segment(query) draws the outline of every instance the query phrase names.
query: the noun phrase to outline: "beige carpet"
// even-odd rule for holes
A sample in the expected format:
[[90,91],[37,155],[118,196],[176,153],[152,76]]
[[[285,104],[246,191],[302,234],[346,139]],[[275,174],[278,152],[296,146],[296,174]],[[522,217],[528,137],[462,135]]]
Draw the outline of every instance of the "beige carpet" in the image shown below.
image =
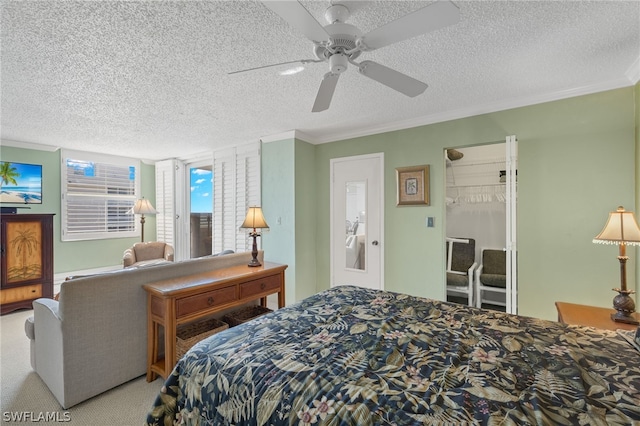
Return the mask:
[[[122,385],[66,410],[61,407],[43,382],[30,366],[29,341],[24,332],[24,320],[33,314],[31,310],[24,310],[0,316],[0,424],[41,425],[56,425],[65,424],[82,426],[119,425],[142,425],[159,389],[162,385],[162,379],[158,379],[151,383],[147,383],[144,376]],[[12,415],[14,419],[24,419],[31,416],[37,420],[49,415],[60,420],[51,422],[39,421],[7,421]]]

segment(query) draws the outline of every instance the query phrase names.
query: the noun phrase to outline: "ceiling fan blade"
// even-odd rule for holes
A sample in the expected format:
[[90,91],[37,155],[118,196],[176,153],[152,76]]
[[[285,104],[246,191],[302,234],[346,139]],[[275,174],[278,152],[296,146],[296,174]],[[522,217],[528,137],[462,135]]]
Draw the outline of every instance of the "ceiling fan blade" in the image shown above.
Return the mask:
[[362,36],[362,50],[373,50],[430,32],[459,22],[460,18],[460,11],[458,7],[449,0],[441,0],[420,9],[373,30]]
[[325,62],[321,60],[304,59],[302,60],[297,60],[284,62],[273,64],[256,67],[240,70],[227,73],[229,75],[241,73],[255,70],[278,66],[282,65],[298,63],[304,64],[318,62]]
[[372,61],[364,61],[359,64],[358,69],[360,73],[393,89],[402,93],[410,97],[414,97],[423,93],[429,85],[397,71]]
[[263,4],[284,19],[288,24],[302,32],[307,38],[314,42],[319,43],[329,39],[329,35],[324,28],[308,11],[308,10],[297,1],[284,1],[262,0]]
[[320,112],[328,109],[332,99],[340,74],[336,74],[329,72],[324,75],[324,76],[317,94],[312,110],[312,112]]

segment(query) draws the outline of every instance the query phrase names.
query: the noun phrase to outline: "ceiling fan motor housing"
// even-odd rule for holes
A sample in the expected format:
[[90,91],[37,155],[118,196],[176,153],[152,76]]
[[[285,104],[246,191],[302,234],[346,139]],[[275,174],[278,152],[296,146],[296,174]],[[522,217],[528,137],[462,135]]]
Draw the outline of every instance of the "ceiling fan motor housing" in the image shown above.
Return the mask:
[[[337,22],[324,27],[326,31],[330,36],[327,44],[316,45],[314,49],[314,53],[318,59],[326,60],[330,60],[333,56],[354,50],[356,47],[356,40],[362,36],[361,30],[350,24]],[[348,59],[356,59],[360,54],[360,50],[356,50],[345,56],[345,66]],[[336,59],[338,62],[342,59]]]
[[348,19],[350,15],[350,11],[346,6],[339,4],[334,4],[325,10],[325,19],[331,24],[338,22],[344,22]]

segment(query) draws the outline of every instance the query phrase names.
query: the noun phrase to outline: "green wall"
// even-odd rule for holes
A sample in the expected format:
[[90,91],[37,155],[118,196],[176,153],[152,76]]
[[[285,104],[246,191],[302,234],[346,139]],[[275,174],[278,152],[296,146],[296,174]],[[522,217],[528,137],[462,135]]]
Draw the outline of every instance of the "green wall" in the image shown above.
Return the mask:
[[262,235],[262,244],[265,260],[289,265],[285,273],[285,293],[287,305],[299,299],[296,294],[295,229],[295,161],[294,140],[291,139],[262,144],[261,159],[261,167],[262,203],[264,215],[270,230]]
[[315,147],[303,141],[295,140],[295,215],[296,219],[295,230],[296,282],[296,296],[298,300],[308,297],[316,293],[316,237],[317,205],[318,199],[315,192]]
[[[636,170],[634,96],[634,88],[630,87],[596,94],[397,131],[319,145],[316,149],[316,181],[318,198],[317,243],[317,290],[329,287],[329,159],[378,152],[385,154],[385,237],[385,288],[437,299],[444,299],[444,236],[445,222],[443,152],[445,148],[478,145],[504,140],[507,135],[516,135],[519,143],[518,187],[519,313],[549,319],[556,319],[555,300],[609,307],[615,294],[610,289],[619,283],[617,251],[614,247],[593,244],[592,239],[603,227],[609,211],[621,204],[630,208],[636,204],[635,174]],[[395,167],[431,164],[431,206],[395,207]],[[426,216],[436,217],[436,228],[425,228]]]
[[262,145],[262,201],[265,218],[270,227],[270,231],[263,235],[263,246],[266,260],[287,264],[286,279],[286,299],[289,304],[316,293],[316,275],[315,228],[317,198],[315,192],[315,146],[294,138],[266,143]]
[[[9,161],[43,164],[43,204],[31,206],[30,213],[54,213],[54,274],[60,273],[121,265],[123,251],[140,240],[136,238],[118,238],[103,240],[97,240],[65,242],[61,241],[61,164],[59,151],[51,152],[2,146],[0,150],[0,160]],[[141,164],[141,193],[155,204],[155,167],[151,165]],[[147,216],[145,224],[145,240],[155,239],[156,231],[155,216]]]

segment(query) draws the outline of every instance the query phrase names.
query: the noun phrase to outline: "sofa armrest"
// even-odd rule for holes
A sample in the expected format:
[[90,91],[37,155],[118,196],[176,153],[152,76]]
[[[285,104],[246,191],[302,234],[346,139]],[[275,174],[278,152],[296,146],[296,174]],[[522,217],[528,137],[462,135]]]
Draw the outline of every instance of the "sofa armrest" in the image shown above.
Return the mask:
[[38,374],[47,385],[56,398],[64,408],[69,406],[65,400],[64,391],[64,365],[62,325],[62,319],[59,313],[59,302],[51,299],[41,298],[33,301],[34,326],[35,338],[33,342],[32,350],[35,351],[33,358],[33,363]]
[[45,298],[40,298],[33,301],[34,316],[37,321],[43,320],[47,323],[54,320],[60,322],[61,320],[59,313],[59,301],[53,299]]
[[174,261],[174,250],[172,246],[168,244],[165,245],[164,255],[164,259],[168,261]]
[[123,257],[123,264],[125,268],[134,264],[136,261],[135,251],[131,248],[124,250]]

